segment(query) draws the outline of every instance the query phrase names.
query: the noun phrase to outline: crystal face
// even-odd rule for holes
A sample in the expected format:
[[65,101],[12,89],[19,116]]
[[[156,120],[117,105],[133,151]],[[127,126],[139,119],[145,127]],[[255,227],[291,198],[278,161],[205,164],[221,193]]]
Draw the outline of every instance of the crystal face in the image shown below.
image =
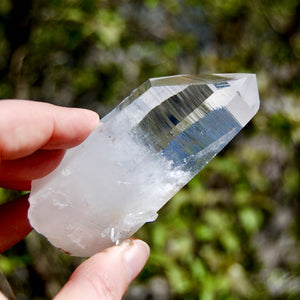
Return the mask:
[[101,120],[100,124],[82,144],[68,151],[58,168],[44,178],[33,181],[30,199],[29,220],[36,230],[47,237],[52,244],[73,255],[80,256],[89,256],[113,244],[118,244],[138,230],[144,223],[155,220],[159,209],[206,165],[249,121],[259,109],[259,97],[255,74],[221,74],[199,76],[183,75],[150,79],[135,90],[111,112]]

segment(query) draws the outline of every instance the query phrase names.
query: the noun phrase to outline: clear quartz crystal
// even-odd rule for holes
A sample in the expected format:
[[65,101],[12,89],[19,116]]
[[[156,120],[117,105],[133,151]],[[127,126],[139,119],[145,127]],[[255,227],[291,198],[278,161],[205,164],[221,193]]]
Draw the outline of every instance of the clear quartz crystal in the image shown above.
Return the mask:
[[155,220],[159,209],[190,180],[243,128],[256,113],[259,107],[259,98],[256,78],[255,74],[220,74],[199,76],[183,75],[150,79],[135,90],[101,121],[99,125],[82,144],[68,151],[58,168],[46,177],[33,181],[30,199],[29,220],[36,230],[47,237],[52,244],[68,253],[77,256],[89,256],[114,244],[118,244],[138,230],[144,223]]

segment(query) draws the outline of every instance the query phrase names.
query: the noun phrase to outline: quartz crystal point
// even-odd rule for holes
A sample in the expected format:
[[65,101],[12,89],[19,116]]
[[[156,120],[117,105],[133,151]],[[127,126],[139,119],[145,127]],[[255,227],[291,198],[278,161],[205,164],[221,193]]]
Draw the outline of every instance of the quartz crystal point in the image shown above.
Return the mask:
[[134,233],[145,223],[156,219],[158,210],[191,179],[237,134],[256,113],[259,107],[259,96],[255,74],[220,74],[199,76],[183,75],[150,79],[135,90],[111,112],[103,118],[99,125],[82,144],[68,151],[58,168],[46,177],[33,181],[30,199],[29,218],[32,226],[40,233],[46,236],[53,245],[75,256],[89,256],[107,247],[121,242]]

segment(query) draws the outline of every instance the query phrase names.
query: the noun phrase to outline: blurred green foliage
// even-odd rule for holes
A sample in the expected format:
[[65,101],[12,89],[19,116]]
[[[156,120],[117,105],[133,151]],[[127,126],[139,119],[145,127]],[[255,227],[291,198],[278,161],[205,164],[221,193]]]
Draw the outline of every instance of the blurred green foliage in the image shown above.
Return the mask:
[[[137,235],[149,243],[152,250],[150,259],[144,270],[126,295],[125,299],[227,299],[300,299],[299,189],[300,173],[300,64],[300,3],[295,0],[258,0],[202,1],[188,0],[164,0],[122,1],[90,0],[42,1],[0,0],[0,98],[20,98],[51,102],[60,105],[85,107],[97,110],[102,116],[149,77],[164,76],[181,73],[257,72],[261,98],[261,110],[232,143],[162,209],[158,220],[143,227]],[[10,283],[18,299],[49,299],[55,294],[81,260],[67,256],[52,247],[42,238],[33,233],[25,240],[0,256],[0,268]],[[16,196],[13,192],[0,189],[0,203]]]

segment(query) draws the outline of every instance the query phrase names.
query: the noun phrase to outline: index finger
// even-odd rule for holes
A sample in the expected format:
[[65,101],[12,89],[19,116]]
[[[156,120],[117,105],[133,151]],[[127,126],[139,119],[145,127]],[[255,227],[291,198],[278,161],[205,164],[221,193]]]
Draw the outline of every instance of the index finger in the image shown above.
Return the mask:
[[65,149],[73,147],[81,143],[99,123],[99,116],[95,112],[85,109],[61,107],[46,103],[22,100],[0,100],[0,160],[9,160],[21,158],[32,154],[40,149],[52,150],[55,149]]

